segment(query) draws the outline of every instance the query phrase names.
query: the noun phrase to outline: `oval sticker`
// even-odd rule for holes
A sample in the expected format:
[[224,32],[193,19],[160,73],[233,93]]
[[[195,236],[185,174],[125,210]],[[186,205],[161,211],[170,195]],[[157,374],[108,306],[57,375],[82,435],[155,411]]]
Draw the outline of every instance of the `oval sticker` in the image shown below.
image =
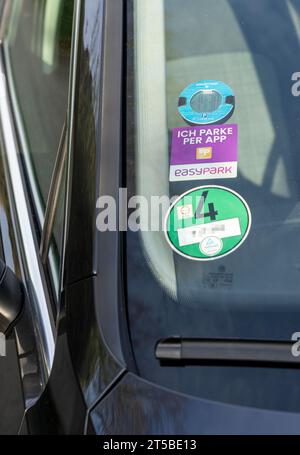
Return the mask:
[[232,190],[224,187],[208,185],[195,188],[190,190],[183,194],[172,204],[167,213],[164,228],[166,238],[171,248],[179,254],[189,259],[201,261],[214,260],[225,256],[231,253],[239,247],[245,240],[250,230],[251,224],[251,213],[248,204],[239,194]]

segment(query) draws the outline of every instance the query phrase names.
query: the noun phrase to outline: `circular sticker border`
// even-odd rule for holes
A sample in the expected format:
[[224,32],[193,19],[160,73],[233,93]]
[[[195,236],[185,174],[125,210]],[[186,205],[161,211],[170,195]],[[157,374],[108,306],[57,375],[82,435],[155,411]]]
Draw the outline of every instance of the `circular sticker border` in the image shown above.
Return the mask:
[[[241,246],[247,238],[249,234],[252,224],[252,216],[250,208],[248,204],[245,200],[240,194],[233,190],[229,188],[223,186],[217,185],[201,185],[201,186],[193,188],[187,191],[182,194],[172,203],[167,212],[165,217],[164,226],[164,232],[167,242],[173,251],[182,256],[190,260],[203,262],[217,260],[231,254]],[[216,188],[228,191],[238,197],[242,202],[246,208],[249,217],[247,229],[244,236],[236,246],[231,250],[219,256],[208,258],[196,258],[183,253],[176,248],[171,242],[168,236],[167,224],[169,216],[172,210],[175,206],[182,198],[190,193],[205,188]]]
[[[210,126],[225,123],[233,114],[235,110],[235,94],[231,87],[226,82],[215,80],[201,80],[190,84],[183,89],[179,96],[179,100],[185,99],[187,104],[181,105],[178,102],[178,111],[180,115],[189,125],[198,126]],[[210,120],[205,120],[200,116],[203,114],[192,109],[191,102],[194,96],[204,90],[206,85],[211,85],[210,90],[213,90],[222,96],[222,101],[219,107],[209,114]],[[232,97],[232,103],[226,102],[228,97]]]

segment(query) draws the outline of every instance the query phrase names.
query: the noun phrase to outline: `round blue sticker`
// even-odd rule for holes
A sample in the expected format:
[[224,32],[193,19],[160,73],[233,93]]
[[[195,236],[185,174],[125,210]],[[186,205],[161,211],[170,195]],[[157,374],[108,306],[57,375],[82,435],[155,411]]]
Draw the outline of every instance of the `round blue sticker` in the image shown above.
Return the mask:
[[180,95],[178,105],[179,113],[186,122],[192,125],[204,125],[224,123],[233,113],[235,105],[235,97],[231,88],[221,81],[209,80],[203,80],[187,86]]

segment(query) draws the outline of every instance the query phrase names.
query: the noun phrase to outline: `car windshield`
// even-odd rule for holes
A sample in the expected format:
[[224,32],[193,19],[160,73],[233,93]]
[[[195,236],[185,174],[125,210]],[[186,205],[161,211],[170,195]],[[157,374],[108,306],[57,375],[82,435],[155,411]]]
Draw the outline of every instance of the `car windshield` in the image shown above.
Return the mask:
[[[167,236],[162,226],[159,230],[128,231],[126,237],[128,317],[133,348],[138,369],[142,376],[173,388],[198,395],[231,400],[230,395],[239,392],[241,382],[248,381],[251,373],[233,369],[224,373],[231,385],[219,392],[215,373],[212,380],[211,370],[192,368],[162,368],[154,357],[154,348],[157,341],[172,336],[218,339],[288,340],[300,329],[300,101],[297,88],[300,54],[300,0],[154,0],[148,3],[135,0],[128,7],[127,103],[127,184],[129,197],[141,194],[149,203],[152,196],[180,197],[175,216],[182,222],[192,206],[181,196],[200,186],[206,187],[198,195],[201,204],[215,193],[213,202],[220,201],[214,207],[206,204],[210,221],[219,221],[215,213],[226,211],[224,218],[232,224],[210,229],[230,229],[240,240],[229,245],[224,238],[212,235],[203,243],[203,232],[186,232]],[[189,151],[174,141],[182,130],[186,139],[208,135],[213,138],[232,134],[230,148],[220,145],[221,166],[210,159],[216,149],[214,142],[205,147],[192,142],[201,164],[207,159],[206,171],[190,172],[195,162],[188,158]],[[217,113],[222,102],[219,87],[229,87],[226,99],[228,110],[215,119],[213,126],[204,123],[212,112]],[[204,99],[204,90],[196,100],[185,89],[200,81],[207,83],[208,97]],[[273,391],[281,384],[274,371],[263,376]],[[263,406],[261,398],[247,400],[247,385],[237,401]],[[189,235],[199,235],[197,247],[189,250],[181,247],[190,241]],[[177,166],[171,179],[172,166],[184,163],[189,172],[180,175]],[[166,214],[162,209],[158,216],[160,225]],[[188,107],[194,116],[191,121],[186,114]],[[219,128],[217,135],[207,129]],[[211,89],[211,84],[217,84],[214,94]],[[186,211],[179,216],[178,206]],[[297,373],[285,372],[287,378]],[[220,125],[228,131],[220,132]],[[287,406],[294,406],[292,398]]]

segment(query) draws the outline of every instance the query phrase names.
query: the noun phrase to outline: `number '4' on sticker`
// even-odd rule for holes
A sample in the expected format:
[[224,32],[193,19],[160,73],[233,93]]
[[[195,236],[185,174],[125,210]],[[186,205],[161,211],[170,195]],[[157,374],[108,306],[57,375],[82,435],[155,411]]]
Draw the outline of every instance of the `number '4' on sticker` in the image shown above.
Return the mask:
[[198,206],[195,213],[195,217],[196,219],[200,219],[209,217],[211,221],[215,221],[218,214],[218,213],[215,209],[213,203],[208,203],[208,212],[204,213],[202,213],[204,209],[204,205],[206,201],[209,191],[204,191],[201,196],[200,199]]

